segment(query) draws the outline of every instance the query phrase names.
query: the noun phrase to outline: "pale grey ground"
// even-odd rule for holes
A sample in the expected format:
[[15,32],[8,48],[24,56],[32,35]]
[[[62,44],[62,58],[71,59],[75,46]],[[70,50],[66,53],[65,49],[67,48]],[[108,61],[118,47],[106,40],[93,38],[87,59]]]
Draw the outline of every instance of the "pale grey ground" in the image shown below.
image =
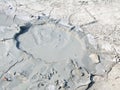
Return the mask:
[[104,90],[119,90],[120,86],[120,63],[120,28],[119,24],[120,18],[120,0],[31,0],[27,1],[23,0],[0,0],[0,90]]

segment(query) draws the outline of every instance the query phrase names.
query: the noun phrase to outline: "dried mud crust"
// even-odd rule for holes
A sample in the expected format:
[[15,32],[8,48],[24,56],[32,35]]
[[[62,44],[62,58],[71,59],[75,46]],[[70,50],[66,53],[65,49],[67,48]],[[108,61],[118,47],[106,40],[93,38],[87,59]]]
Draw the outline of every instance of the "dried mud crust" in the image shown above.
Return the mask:
[[[71,1],[65,3],[61,0],[62,1],[50,0],[36,0],[36,2],[30,1],[29,2],[25,1],[11,0],[7,2],[2,0],[1,1],[5,2],[1,4],[0,8],[4,13],[0,13],[0,51],[1,49],[0,56],[0,61],[2,62],[0,65],[0,90],[5,90],[3,89],[12,90],[40,90],[89,90],[87,89],[94,90],[94,89],[99,90],[101,86],[101,88],[105,88],[107,90],[111,89],[111,88],[115,90],[119,90],[119,64],[120,60],[119,35],[119,8],[116,2],[105,0],[97,0],[87,1],[81,6],[82,1],[76,0]],[[111,8],[111,2],[114,5]],[[117,79],[118,83],[115,83]],[[65,57],[61,57],[62,56],[67,56]],[[59,60],[59,56],[60,54],[60,58]],[[117,74],[113,73],[117,72]],[[61,51],[62,52],[56,52]]]

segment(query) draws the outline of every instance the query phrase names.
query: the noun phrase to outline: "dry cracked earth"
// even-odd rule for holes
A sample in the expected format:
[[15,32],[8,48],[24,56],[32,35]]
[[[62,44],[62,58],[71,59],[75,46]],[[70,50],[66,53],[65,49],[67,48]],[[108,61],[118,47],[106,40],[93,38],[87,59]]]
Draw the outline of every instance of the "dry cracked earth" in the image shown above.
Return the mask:
[[0,90],[119,90],[120,88],[120,0],[0,0]]

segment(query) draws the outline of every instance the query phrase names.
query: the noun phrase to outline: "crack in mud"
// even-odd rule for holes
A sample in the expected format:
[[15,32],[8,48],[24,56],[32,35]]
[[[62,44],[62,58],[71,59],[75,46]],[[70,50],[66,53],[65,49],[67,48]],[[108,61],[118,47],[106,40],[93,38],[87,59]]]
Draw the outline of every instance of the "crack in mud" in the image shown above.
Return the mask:
[[19,63],[20,63],[25,59],[21,59],[23,60],[17,61],[12,65],[3,73],[2,74],[0,77],[0,79],[7,73],[15,66]]
[[89,90],[93,85],[95,82],[93,81],[94,75],[92,73],[90,77],[91,82],[89,83],[87,88],[84,90]]
[[19,36],[27,32],[28,32],[28,31],[31,26],[31,25],[32,24],[28,23],[24,26],[20,26],[20,31],[14,35],[14,40],[16,40],[16,46],[19,50],[20,48],[20,43],[18,37],[19,39]]
[[25,53],[33,58],[33,55],[24,50],[20,48],[20,45],[19,36],[29,31],[29,30],[32,25],[31,23],[27,23],[23,26],[20,26],[20,31],[14,35],[13,39],[16,41],[16,48]]

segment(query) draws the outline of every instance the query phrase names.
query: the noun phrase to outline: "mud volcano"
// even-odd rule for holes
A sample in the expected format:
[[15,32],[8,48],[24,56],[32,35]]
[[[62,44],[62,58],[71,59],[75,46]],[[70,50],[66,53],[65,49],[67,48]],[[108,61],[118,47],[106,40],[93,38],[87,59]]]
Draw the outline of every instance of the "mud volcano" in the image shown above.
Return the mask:
[[[66,26],[60,23],[53,19],[43,16],[42,18],[42,15],[40,19],[35,19],[28,22],[15,18],[15,19],[9,17],[8,19],[9,23],[7,23],[1,22],[1,26],[4,32],[0,31],[5,35],[7,36],[2,36],[3,34],[1,34],[1,45],[2,45],[1,50],[5,48],[7,48],[6,49],[2,51],[1,56],[2,54],[2,60],[4,57],[4,64],[9,67],[0,66],[5,68],[1,70],[1,78],[7,78],[6,80],[10,81],[12,82],[8,84],[7,82],[3,83],[3,81],[1,81],[1,85],[7,85],[6,89],[7,88],[14,90],[18,89],[20,90],[24,90],[28,89],[33,90],[57,90],[62,89],[73,90],[78,88],[78,89],[82,87],[87,89],[93,82],[92,81],[92,74],[96,73],[96,66],[99,62],[97,55],[93,54],[92,55],[88,48],[92,48],[88,42],[86,35],[77,28],[72,26]],[[7,16],[1,14],[4,21]],[[9,33],[10,35],[7,34]]]

